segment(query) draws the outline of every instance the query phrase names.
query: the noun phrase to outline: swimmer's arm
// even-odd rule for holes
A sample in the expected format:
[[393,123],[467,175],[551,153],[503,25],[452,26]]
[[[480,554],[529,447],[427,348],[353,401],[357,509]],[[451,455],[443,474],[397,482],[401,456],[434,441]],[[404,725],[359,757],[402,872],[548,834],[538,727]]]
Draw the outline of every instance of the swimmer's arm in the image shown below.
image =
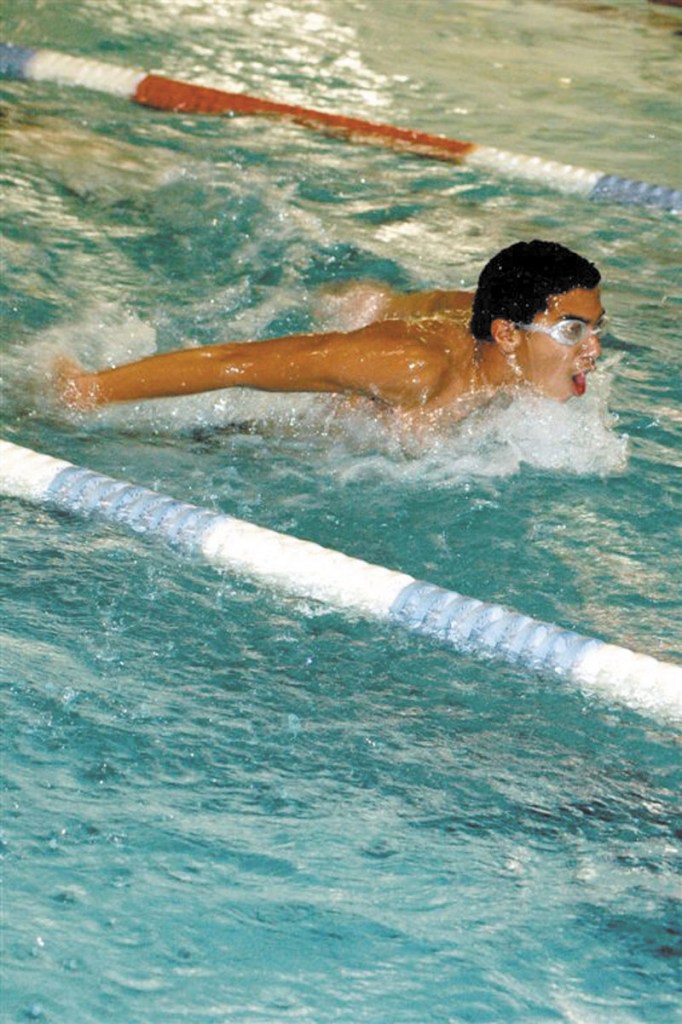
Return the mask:
[[231,343],[174,351],[91,374],[71,364],[62,364],[57,373],[57,388],[66,405],[85,410],[109,403],[185,395],[234,387],[290,392],[322,392],[362,395],[382,401],[389,405],[410,408],[423,404],[436,393],[447,370],[448,357],[445,349],[415,338],[408,325],[392,322],[372,325],[353,332],[301,335],[248,343]]

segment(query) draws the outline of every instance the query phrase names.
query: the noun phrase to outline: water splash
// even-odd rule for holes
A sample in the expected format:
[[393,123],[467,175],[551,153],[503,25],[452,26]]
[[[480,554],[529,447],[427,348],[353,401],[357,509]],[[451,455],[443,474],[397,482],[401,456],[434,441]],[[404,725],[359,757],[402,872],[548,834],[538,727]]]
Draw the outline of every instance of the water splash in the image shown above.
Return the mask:
[[376,424],[361,423],[353,447],[336,451],[338,462],[337,475],[349,483],[383,477],[408,485],[444,487],[472,479],[507,477],[517,473],[525,466],[561,473],[606,476],[623,472],[627,466],[629,443],[627,436],[616,431],[617,417],[608,410],[613,368],[621,357],[615,356],[591,377],[589,390],[584,398],[560,403],[533,394],[521,394],[512,399],[505,395],[444,432],[419,438],[388,438],[386,428],[382,439]]

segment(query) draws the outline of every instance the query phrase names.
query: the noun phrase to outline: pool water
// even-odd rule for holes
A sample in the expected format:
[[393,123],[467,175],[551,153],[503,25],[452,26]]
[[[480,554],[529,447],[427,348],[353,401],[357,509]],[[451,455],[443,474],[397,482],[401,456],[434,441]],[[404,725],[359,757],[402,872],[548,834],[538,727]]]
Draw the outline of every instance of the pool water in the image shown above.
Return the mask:
[[[423,639],[261,588],[106,525],[4,499],[1,508],[6,597],[2,622],[2,1020],[126,1024],[530,1022],[671,1024],[679,1018],[680,896],[679,734],[668,723],[520,668],[460,655]],[[681,457],[679,218],[662,211],[589,202],[534,184],[346,143],[281,123],[162,114],[86,90],[1,81],[3,150],[2,433],[9,440],[673,662],[681,662],[679,526]],[[638,2],[382,0],[162,0],[75,5],[5,0],[4,37],[220,87],[403,125],[679,188],[679,11]],[[45,383],[57,351],[98,367],[181,345],[252,339],[341,322],[323,289],[350,279],[378,279],[399,287],[471,287],[491,252],[520,238],[556,238],[600,265],[611,326],[606,356],[584,399],[561,406],[531,398],[488,408],[442,437],[410,441],[328,399],[222,393],[76,415],[55,408]]]

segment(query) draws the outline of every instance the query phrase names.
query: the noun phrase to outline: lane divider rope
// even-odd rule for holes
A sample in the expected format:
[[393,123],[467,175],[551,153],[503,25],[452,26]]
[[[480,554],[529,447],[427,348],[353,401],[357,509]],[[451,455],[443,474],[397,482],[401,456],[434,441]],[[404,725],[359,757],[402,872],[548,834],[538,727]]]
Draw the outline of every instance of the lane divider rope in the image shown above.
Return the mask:
[[257,115],[280,118],[353,141],[384,146],[426,157],[457,163],[465,163],[487,170],[539,183],[559,191],[583,195],[588,198],[630,205],[652,206],[674,212],[682,212],[682,191],[533,156],[518,154],[475,143],[316,110],[188,83],[134,69],[42,49],[27,48],[9,43],[0,43],[0,77],[49,82],[101,91],[156,109],[188,113]]
[[575,683],[586,693],[674,723],[682,722],[682,665],[669,663],[559,627],[495,604],[484,602],[333,550],[160,494],[141,486],[98,473],[0,439],[0,493],[39,505],[56,507],[79,515],[96,517],[138,533],[150,535],[215,566],[300,597],[313,599],[335,608],[399,626],[467,654],[495,658],[525,666],[538,674]]

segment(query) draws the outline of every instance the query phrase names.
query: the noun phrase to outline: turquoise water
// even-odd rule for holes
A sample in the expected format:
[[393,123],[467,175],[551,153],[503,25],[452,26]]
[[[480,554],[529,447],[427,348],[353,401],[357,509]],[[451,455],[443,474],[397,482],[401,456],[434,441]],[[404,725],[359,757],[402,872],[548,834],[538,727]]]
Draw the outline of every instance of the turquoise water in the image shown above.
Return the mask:
[[[679,991],[679,736],[666,724],[524,670],[454,654],[424,640],[255,587],[110,527],[4,500],[1,506],[5,579],[3,639],[3,1020],[131,1024],[192,1022],[425,1024],[429,1022],[674,1022]],[[655,211],[593,204],[534,185],[341,143],[281,124],[162,115],[83,90],[0,82],[4,118],[1,433],[11,440],[672,661],[682,661],[679,594],[680,340],[679,219]],[[406,125],[678,187],[679,13],[640,3],[385,2],[106,2],[78,5],[5,2],[5,37],[229,88]],[[517,238],[555,237],[598,262],[613,329],[604,366],[584,400],[561,407],[529,400],[487,410],[441,439],[410,445],[329,401],[228,394],[69,418],[45,397],[46,367],[59,350],[97,366],[187,343],[256,338],[340,319],[319,301],[321,287],[355,277],[381,278],[397,286],[470,286],[490,253]]]

